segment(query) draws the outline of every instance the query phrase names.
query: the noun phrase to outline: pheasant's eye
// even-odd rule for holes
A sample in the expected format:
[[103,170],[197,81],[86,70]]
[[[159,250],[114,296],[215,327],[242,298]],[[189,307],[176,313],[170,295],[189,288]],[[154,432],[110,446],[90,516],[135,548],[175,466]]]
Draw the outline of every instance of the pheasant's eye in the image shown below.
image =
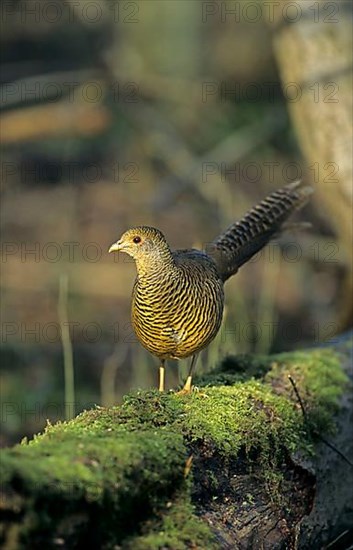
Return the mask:
[[137,236],[136,235],[133,239],[133,241],[136,245],[137,244],[141,242],[141,237]]

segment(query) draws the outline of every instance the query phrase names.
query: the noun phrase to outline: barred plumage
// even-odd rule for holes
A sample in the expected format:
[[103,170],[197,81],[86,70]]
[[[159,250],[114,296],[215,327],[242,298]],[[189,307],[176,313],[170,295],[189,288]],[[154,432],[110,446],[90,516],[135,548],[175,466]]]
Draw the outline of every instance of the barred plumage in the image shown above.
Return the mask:
[[[171,253],[171,262],[164,268],[152,274],[144,275],[138,274],[133,290],[132,307],[132,322],[136,333],[143,346],[153,354],[163,359],[188,357],[198,350],[203,348],[214,338],[220,326],[222,315],[224,298],[223,287],[214,262],[201,252],[194,250],[182,250]],[[138,229],[143,232],[143,227]]]
[[190,391],[192,371],[198,352],[207,346],[216,335],[221,325],[224,301],[223,283],[257,252],[279,231],[290,214],[304,204],[312,191],[311,187],[295,182],[274,192],[247,213],[242,220],[233,224],[207,247],[206,252],[193,249],[171,251],[165,238],[159,230],[148,226],[139,226],[125,232],[120,239],[110,247],[109,252],[119,250],[127,253],[133,257],[136,263],[137,275],[133,290],[132,303],[132,323],[137,336],[144,347],[161,360],[160,375],[160,390],[164,389],[164,363],[166,359],[193,356],[188,379],[184,387],[185,391]]
[[215,261],[223,281],[224,281],[237,272],[239,268],[268,243],[271,239],[281,228],[283,224],[293,211],[304,205],[313,190],[309,185],[302,185],[300,180],[287,185],[280,189],[275,191],[254,207],[239,221],[234,223],[208,246],[207,252]]

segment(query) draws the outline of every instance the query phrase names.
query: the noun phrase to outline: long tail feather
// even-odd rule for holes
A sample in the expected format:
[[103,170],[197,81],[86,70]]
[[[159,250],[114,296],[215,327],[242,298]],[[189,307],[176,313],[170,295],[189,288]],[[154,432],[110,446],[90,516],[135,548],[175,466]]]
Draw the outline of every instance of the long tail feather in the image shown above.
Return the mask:
[[219,273],[224,281],[237,272],[239,268],[268,243],[274,235],[278,233],[289,216],[296,210],[302,207],[307,201],[313,190],[310,186],[297,181],[289,184],[280,189],[273,192],[257,205],[250,210],[241,220],[234,223],[223,233],[214,240],[207,248],[207,253],[215,260]]

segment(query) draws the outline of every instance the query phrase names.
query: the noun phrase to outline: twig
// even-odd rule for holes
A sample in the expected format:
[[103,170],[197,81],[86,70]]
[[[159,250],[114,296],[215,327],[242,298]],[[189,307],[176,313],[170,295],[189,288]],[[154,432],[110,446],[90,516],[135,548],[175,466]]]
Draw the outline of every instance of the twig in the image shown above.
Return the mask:
[[317,434],[320,440],[327,446],[332,450],[338,454],[342,459],[352,467],[353,467],[353,463],[338,449],[331,443],[322,436],[319,434]]
[[[349,530],[346,530],[341,533],[332,541],[324,548],[327,550],[330,548],[335,546],[338,542],[348,534],[349,534]],[[347,549],[347,550],[351,550],[353,547],[353,546],[349,546]]]
[[288,378],[294,390],[295,394],[297,398],[302,411],[303,416],[306,423],[311,430],[306,411],[302,400],[298,390],[295,382],[291,375],[288,375]]
[[107,407],[112,406],[116,402],[115,383],[115,379],[117,371],[119,367],[125,360],[127,356],[128,348],[127,346],[122,349],[117,347],[114,351],[104,362],[103,369],[101,377],[101,399],[103,406]]
[[298,390],[295,382],[291,375],[288,375],[288,378],[292,386],[299,403],[304,419],[306,425],[309,431],[315,434],[315,436],[319,438],[319,440],[341,457],[342,459],[352,467],[353,467],[353,463],[338,449],[331,443],[315,430],[314,432],[309,422],[307,413],[305,407]]
[[64,370],[65,402],[65,419],[69,420],[75,416],[75,406],[74,377],[73,354],[72,344],[70,336],[67,309],[68,287],[68,276],[64,274],[60,276],[59,285],[58,316],[61,329],[61,336],[63,352]]

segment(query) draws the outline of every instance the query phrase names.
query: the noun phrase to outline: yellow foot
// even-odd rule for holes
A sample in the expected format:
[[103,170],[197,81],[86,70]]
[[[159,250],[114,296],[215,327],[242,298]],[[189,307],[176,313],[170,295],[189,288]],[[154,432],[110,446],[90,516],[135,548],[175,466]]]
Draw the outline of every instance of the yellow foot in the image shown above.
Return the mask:
[[[192,392],[198,392],[200,391],[198,387],[194,386],[192,386],[191,381],[192,383],[192,378],[193,377],[189,376],[182,390],[181,390],[175,393],[178,395],[184,395],[189,394]],[[205,394],[199,393],[200,396],[207,397]]]
[[195,386],[193,386],[189,389],[186,389],[185,387],[181,390],[177,392],[176,391],[176,395],[185,395],[193,393],[197,394],[199,397],[208,398],[208,395],[202,392],[201,392],[199,388]]
[[195,386],[192,386],[191,381],[192,383],[192,378],[193,377],[189,376],[182,390],[176,392],[176,395],[184,395],[189,394],[192,392],[197,392],[200,397],[209,397],[205,394],[200,392],[199,388]]
[[176,393],[179,395],[183,395],[186,394],[191,393],[192,389],[192,377],[190,376],[188,376],[187,380],[183,388],[183,389]]
[[176,391],[176,395],[186,395],[191,393],[192,392],[192,388],[188,389],[183,388],[183,389],[177,392]]

